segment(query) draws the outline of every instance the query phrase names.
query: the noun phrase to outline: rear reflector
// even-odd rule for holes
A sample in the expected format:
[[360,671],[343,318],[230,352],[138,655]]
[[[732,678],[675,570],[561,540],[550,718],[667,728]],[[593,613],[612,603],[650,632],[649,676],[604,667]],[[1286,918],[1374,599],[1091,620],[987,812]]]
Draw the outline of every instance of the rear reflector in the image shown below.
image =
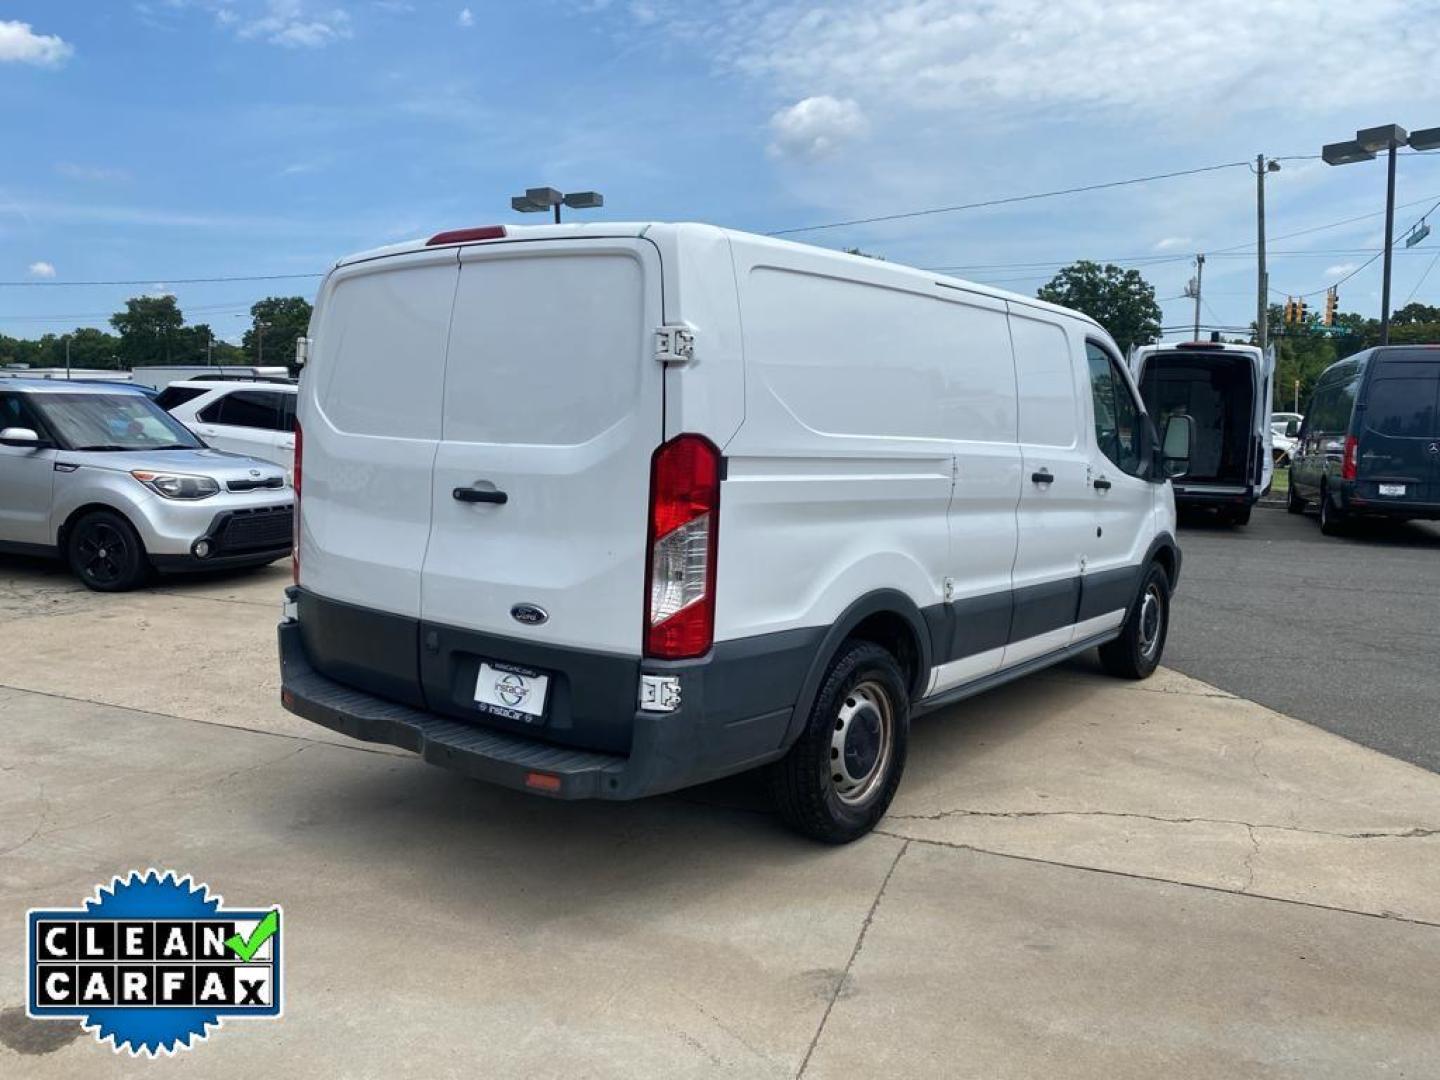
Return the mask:
[[684,433],[661,446],[652,458],[645,637],[645,655],[665,659],[684,659],[704,655],[713,644],[715,584],[717,554],[720,451],[706,438]]
[[532,771],[526,774],[525,785],[530,788],[551,792],[558,792],[561,788],[562,784],[560,776]]
[[301,499],[303,478],[303,430],[297,418],[295,425],[295,444],[293,469],[294,510],[292,544],[292,580],[295,585],[300,585],[300,546],[301,524]]
[[506,235],[506,227],[499,225],[488,226],[442,232],[433,236],[426,242],[426,246],[439,246],[488,240],[503,239]]

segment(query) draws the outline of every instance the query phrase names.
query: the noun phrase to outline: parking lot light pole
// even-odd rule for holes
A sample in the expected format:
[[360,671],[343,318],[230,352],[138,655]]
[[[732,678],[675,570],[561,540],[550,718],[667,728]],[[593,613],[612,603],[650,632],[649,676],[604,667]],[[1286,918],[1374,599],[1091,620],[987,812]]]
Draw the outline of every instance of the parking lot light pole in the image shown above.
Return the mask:
[[1357,131],[1355,140],[1325,145],[1322,150],[1322,157],[1328,165],[1340,165],[1372,160],[1380,150],[1387,151],[1387,180],[1386,219],[1383,256],[1382,303],[1380,333],[1382,346],[1389,343],[1391,281],[1395,199],[1396,160],[1399,148],[1407,145],[1420,152],[1440,147],[1440,128],[1431,128],[1409,134],[1399,125],[1391,124]]
[[553,210],[555,224],[561,223],[561,205],[574,209],[594,209],[603,207],[604,203],[603,195],[594,191],[563,193],[556,189],[548,187],[529,188],[524,195],[510,198],[512,210],[523,213],[542,212]]

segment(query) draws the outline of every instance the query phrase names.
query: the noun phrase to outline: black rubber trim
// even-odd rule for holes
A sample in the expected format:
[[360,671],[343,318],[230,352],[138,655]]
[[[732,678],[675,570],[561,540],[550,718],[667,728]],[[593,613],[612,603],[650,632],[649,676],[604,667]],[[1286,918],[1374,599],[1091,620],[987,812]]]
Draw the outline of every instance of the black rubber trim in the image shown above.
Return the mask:
[[149,559],[156,569],[169,573],[199,573],[208,571],[264,565],[292,555],[291,545],[268,550],[230,555],[221,555],[200,559],[192,555],[150,555]]
[[308,659],[317,672],[346,685],[421,709],[427,705],[421,686],[418,651],[419,629],[418,620],[319,596],[303,588],[297,593],[300,631]]
[[1080,600],[1081,578],[1077,576],[1061,580],[1023,587],[1013,591],[1014,607],[1007,642],[1020,641],[1070,625],[1075,622]]
[[1081,622],[1123,609],[1128,610],[1136,597],[1145,571],[1149,564],[1148,560],[1142,564],[1085,575],[1082,581],[1079,612],[1077,621]]

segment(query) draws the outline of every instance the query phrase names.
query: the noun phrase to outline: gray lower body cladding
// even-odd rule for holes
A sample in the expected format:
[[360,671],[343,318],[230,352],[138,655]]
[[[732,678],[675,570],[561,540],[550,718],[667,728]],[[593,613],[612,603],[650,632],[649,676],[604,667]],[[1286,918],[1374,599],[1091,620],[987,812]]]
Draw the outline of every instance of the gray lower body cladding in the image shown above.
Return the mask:
[[[665,662],[579,650],[433,624],[320,597],[292,587],[299,618],[279,626],[283,705],[296,714],[354,738],[398,746],[421,754],[427,761],[487,781],[561,798],[629,799],[669,791],[750,769],[781,757],[799,732],[829,657],[856,625],[792,630],[719,643],[702,659]],[[944,663],[1131,605],[1142,573],[1161,545],[1159,540],[1141,564],[1063,582],[913,611],[912,625],[922,628],[920,685],[924,686],[930,665]],[[481,660],[532,669],[551,676],[546,715],[534,724],[482,712],[474,702],[474,689]],[[637,708],[641,674],[672,675],[680,684],[681,704],[673,713],[651,712]],[[1027,671],[1064,658],[1059,654],[1029,662]],[[543,788],[529,782],[536,771],[551,778]],[[1166,539],[1177,572],[1179,551]],[[943,702],[917,702],[917,712]]]

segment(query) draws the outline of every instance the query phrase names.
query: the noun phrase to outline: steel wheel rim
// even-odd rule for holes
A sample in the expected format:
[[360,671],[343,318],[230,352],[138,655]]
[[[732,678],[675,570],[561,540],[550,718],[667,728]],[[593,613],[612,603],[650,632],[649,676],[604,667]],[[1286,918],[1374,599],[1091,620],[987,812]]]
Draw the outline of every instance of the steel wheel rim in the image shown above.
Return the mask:
[[895,720],[891,697],[880,684],[866,679],[855,686],[840,704],[832,734],[828,764],[832,786],[840,802],[853,806],[862,804],[871,798],[883,783],[893,756]]
[[1142,655],[1148,659],[1154,656],[1158,648],[1163,626],[1163,598],[1157,585],[1152,583],[1147,587],[1143,597],[1139,617],[1139,636]]
[[82,575],[99,584],[112,584],[123,576],[129,553],[129,542],[120,530],[105,522],[96,522],[85,527],[77,539],[77,548]]

